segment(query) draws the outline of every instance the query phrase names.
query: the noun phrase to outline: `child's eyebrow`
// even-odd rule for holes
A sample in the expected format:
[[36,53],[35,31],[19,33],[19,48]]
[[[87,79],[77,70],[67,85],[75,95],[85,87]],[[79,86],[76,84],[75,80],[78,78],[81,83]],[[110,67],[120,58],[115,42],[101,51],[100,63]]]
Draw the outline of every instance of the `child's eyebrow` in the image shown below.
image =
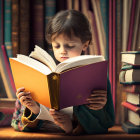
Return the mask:
[[[77,41],[66,41],[64,44],[72,43],[73,44],[78,44]],[[55,39],[53,42],[57,44],[59,44],[59,41],[58,43]]]

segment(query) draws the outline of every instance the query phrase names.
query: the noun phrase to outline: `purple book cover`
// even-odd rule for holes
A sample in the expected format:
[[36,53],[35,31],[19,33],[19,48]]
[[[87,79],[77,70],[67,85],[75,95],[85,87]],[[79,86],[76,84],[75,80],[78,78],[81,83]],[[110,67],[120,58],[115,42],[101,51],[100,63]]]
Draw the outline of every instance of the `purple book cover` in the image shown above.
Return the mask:
[[81,69],[80,67],[72,70],[73,71],[68,71],[61,74],[60,77],[60,96],[59,94],[60,99],[59,104],[60,102],[60,109],[70,106],[74,106],[79,105],[86,104],[86,100],[90,95],[92,91],[98,89],[96,90],[102,89],[106,90],[107,88],[107,72],[108,62],[106,61],[102,61],[104,62],[100,62],[84,66]]

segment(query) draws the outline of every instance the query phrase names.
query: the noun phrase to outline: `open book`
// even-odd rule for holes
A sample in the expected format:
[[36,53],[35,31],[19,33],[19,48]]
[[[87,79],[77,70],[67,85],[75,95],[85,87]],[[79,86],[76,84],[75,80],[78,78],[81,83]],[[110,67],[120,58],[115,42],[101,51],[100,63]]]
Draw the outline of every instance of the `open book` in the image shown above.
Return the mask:
[[25,87],[25,91],[30,91],[33,99],[38,102],[50,108],[61,109],[66,107],[84,104],[86,103],[86,99],[90,96],[91,91],[95,89],[106,89],[107,79],[107,63],[103,56],[85,55],[70,58],[64,61],[57,65],[56,66],[55,62],[49,54],[36,45],[34,51],[28,56],[21,55],[17,55],[17,58],[10,58],[10,63],[15,84],[16,88]]

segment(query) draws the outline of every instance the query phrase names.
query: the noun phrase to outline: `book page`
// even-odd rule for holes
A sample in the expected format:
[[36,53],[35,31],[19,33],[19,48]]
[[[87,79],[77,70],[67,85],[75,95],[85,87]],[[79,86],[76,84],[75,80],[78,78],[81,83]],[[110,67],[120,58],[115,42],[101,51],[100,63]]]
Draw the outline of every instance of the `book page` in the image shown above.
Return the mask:
[[[52,116],[51,114],[50,116],[49,110],[50,109],[40,104],[40,112],[38,116],[37,115],[37,119],[46,120],[48,120],[54,122],[54,120]],[[73,107],[69,107],[65,108],[59,111],[61,112],[68,115],[72,120],[73,114]]]
[[78,56],[71,58],[70,58],[57,65],[56,70],[57,73],[59,73],[70,68],[76,67],[77,66],[86,65],[94,63],[100,62],[105,60],[103,56],[99,55],[80,55],[82,56]]
[[55,62],[51,56],[44,50],[38,46],[36,44],[34,50],[34,52],[33,50],[29,56],[38,60],[46,65],[54,72],[56,68],[56,66]]
[[46,75],[50,74],[52,71],[45,65],[40,62],[29,57],[24,55],[19,54],[18,53],[17,58],[13,58],[13,59],[22,63],[37,70],[41,72]]

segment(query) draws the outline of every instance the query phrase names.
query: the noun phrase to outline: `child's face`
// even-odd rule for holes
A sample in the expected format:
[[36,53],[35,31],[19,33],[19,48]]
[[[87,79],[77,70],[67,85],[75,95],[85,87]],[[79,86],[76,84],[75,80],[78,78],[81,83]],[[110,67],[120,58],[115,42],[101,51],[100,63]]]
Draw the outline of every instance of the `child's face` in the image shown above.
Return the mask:
[[60,62],[62,62],[67,59],[73,57],[81,55],[82,51],[85,51],[87,49],[89,42],[88,40],[86,43],[82,43],[80,39],[80,38],[73,36],[71,37],[73,38],[68,38],[66,35],[62,34],[61,34],[59,35],[53,39],[52,44],[54,55],[56,59]]

